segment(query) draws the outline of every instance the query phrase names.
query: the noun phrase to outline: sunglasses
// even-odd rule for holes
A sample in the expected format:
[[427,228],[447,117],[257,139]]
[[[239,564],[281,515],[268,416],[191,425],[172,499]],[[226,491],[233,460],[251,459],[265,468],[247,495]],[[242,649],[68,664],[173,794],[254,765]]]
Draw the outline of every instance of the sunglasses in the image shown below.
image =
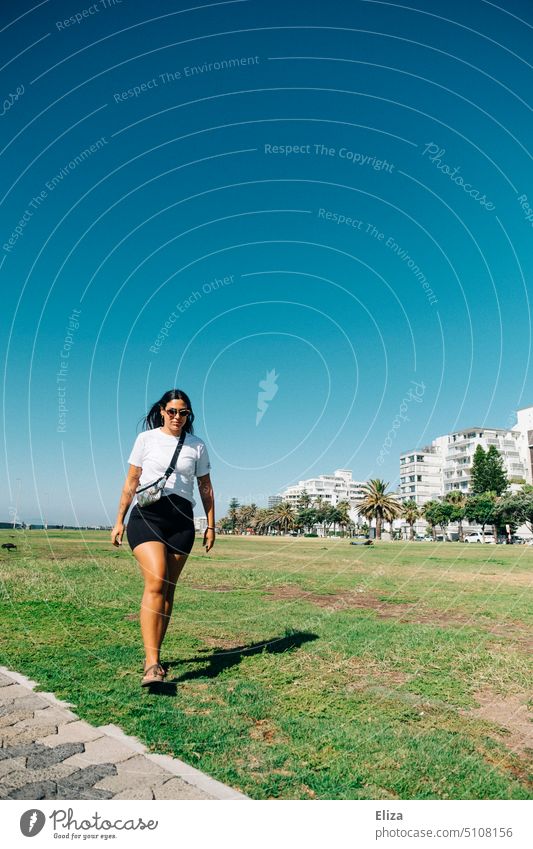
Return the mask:
[[169,408],[164,411],[172,418],[177,415],[180,417],[185,417],[190,414],[190,410],[186,409]]

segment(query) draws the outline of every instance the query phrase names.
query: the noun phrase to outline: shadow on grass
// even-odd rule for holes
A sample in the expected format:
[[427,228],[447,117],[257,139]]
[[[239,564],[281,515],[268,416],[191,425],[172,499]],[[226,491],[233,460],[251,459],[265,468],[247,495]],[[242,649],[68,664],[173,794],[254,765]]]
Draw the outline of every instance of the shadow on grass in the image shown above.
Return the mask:
[[233,647],[222,651],[215,651],[209,656],[200,656],[170,661],[165,664],[170,670],[175,666],[193,663],[202,664],[203,668],[185,672],[171,681],[153,684],[145,689],[167,695],[174,695],[177,691],[177,684],[181,682],[203,678],[214,678],[227,669],[239,664],[243,658],[262,653],[277,654],[300,648],[303,644],[318,639],[318,635],[310,632],[294,632],[283,637],[279,637],[255,643]]

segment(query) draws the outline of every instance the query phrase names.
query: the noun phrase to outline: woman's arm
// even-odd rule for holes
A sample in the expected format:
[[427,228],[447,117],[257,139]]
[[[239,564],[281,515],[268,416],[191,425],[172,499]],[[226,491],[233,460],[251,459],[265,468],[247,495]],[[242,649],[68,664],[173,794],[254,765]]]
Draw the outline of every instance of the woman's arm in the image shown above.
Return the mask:
[[206,553],[213,547],[215,539],[215,521],[214,494],[212,485],[209,474],[197,477],[199,491],[206,514],[207,520],[207,528],[204,534],[204,544],[206,549]]
[[124,531],[124,519],[134,497],[142,471],[142,467],[138,467],[130,464],[128,473],[122,491],[115,525],[111,533],[111,540],[114,546],[122,545],[122,538]]

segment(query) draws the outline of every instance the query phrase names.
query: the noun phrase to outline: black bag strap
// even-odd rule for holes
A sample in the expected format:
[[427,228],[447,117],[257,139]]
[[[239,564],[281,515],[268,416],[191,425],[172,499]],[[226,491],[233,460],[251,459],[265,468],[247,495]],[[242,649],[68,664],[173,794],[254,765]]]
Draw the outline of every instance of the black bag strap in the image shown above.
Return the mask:
[[180,452],[185,438],[186,432],[184,427],[183,427],[180,435],[179,440],[171,460],[170,464],[167,469],[165,473],[164,477],[167,478],[171,475],[175,468],[178,456]]

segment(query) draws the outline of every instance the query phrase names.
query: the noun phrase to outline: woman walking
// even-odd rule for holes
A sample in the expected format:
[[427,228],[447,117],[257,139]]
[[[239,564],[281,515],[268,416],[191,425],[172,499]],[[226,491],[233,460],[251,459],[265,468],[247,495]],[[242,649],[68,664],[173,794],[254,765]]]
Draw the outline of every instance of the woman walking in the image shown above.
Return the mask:
[[[111,534],[112,545],[121,546],[124,529],[124,519],[131,503],[135,500],[127,526],[127,539],[144,576],[144,591],[141,604],[140,620],[145,652],[145,665],[141,686],[163,682],[167,669],[160,663],[160,651],[172,610],[176,583],[193,546],[195,533],[193,518],[193,485],[195,476],[208,521],[202,542],[207,552],[214,546],[215,534],[214,496],[209,473],[210,463],[205,443],[193,434],[194,415],[189,397],[178,388],[166,392],[151,408],[144,420],[145,429],[137,436],[128,460],[130,466],[122,492],[116,522]],[[142,507],[137,504],[136,490],[153,482],[165,474],[180,440],[181,446],[174,470],[167,479],[159,500]]]

